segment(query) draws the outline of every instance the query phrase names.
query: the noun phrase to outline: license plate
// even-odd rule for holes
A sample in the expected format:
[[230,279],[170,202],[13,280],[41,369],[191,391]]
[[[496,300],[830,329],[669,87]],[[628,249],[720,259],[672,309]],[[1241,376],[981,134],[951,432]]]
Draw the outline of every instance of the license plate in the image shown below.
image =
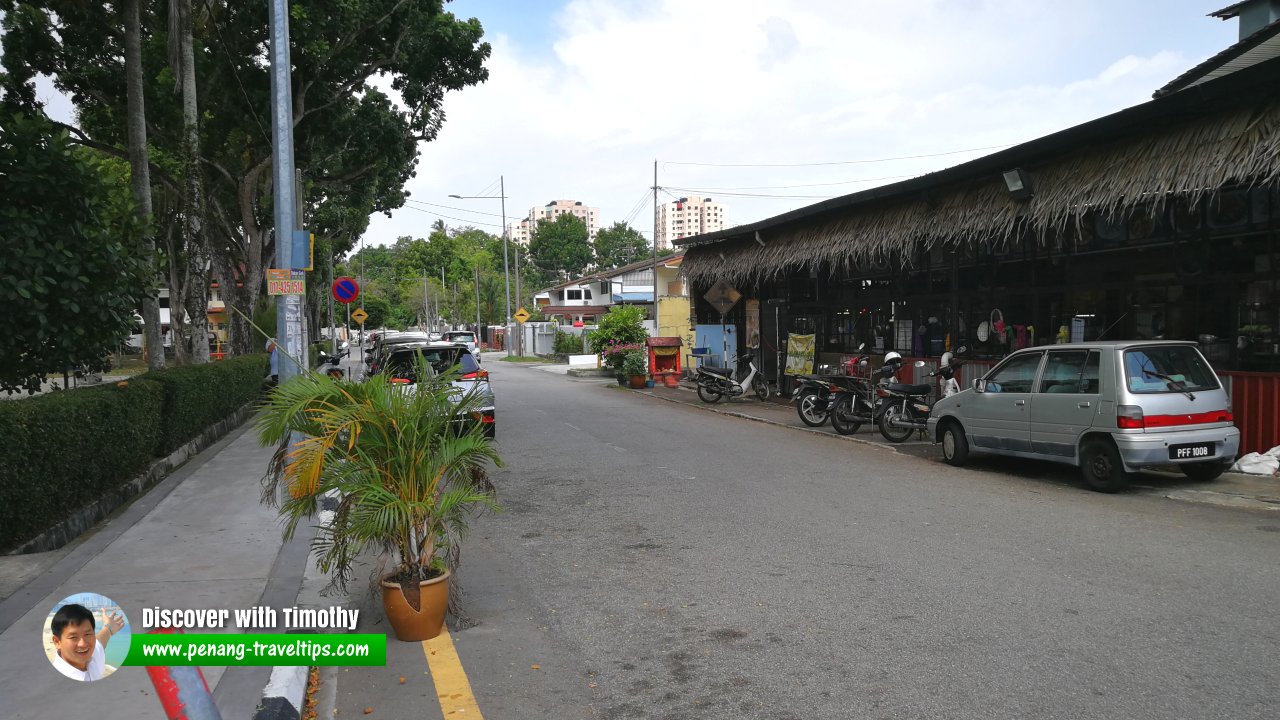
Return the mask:
[[1214,448],[1212,443],[1199,443],[1195,444],[1185,444],[1169,446],[1169,458],[1173,460],[1177,460],[1200,459],[1214,456]]

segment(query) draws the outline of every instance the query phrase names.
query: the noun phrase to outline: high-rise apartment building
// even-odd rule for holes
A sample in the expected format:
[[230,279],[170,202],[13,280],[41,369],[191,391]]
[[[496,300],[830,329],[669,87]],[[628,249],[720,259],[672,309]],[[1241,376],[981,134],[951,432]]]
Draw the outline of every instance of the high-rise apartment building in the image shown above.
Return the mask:
[[659,209],[657,245],[659,249],[670,248],[673,240],[720,230],[725,227],[725,214],[723,206],[709,198],[691,196],[661,205]]
[[587,226],[589,239],[594,240],[599,228],[599,208],[585,206],[581,201],[563,200],[553,200],[544,206],[536,206],[531,208],[527,217],[508,224],[508,233],[511,240],[524,245],[528,244],[536,227],[537,223],[544,220],[553,221],[562,214],[569,213],[581,219]]

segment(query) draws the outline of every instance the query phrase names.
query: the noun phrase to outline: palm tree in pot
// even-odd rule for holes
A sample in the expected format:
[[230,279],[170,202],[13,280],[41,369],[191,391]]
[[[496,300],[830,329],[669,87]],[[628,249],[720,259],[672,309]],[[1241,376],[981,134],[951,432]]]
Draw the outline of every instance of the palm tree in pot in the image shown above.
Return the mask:
[[[331,587],[344,591],[358,557],[370,549],[379,552],[378,571],[384,607],[397,639],[424,640],[440,634],[448,601],[448,582],[458,558],[458,547],[473,511],[498,508],[487,468],[503,464],[477,420],[478,397],[453,385],[458,369],[437,373],[419,354],[413,370],[395,375],[385,372],[360,383],[316,374],[302,375],[275,389],[267,399],[257,430],[263,444],[280,444],[264,482],[264,498],[278,501],[288,540],[303,520],[318,517],[325,495],[338,500],[330,523],[320,523],[312,549],[319,568],[330,575]],[[289,441],[295,432],[302,440]]]

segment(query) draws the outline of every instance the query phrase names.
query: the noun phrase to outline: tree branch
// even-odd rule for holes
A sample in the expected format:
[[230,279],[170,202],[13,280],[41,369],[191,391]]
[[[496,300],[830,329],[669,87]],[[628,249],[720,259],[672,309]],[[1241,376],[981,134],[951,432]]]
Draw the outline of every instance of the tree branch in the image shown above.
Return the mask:
[[[72,136],[71,140],[77,144],[97,150],[125,160],[129,159],[127,151],[106,143],[94,140],[88,136],[80,129],[71,125],[57,121],[53,121],[54,126],[65,130]],[[153,163],[149,163],[152,176],[159,180],[172,191],[181,193],[181,189],[178,183],[161,168]]]

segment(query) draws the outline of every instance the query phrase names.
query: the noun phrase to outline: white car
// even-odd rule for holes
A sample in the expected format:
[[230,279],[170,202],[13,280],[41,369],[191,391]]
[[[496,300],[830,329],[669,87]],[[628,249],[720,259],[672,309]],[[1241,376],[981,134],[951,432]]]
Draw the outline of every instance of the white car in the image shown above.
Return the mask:
[[453,330],[451,331],[445,331],[442,335],[441,341],[450,343],[465,344],[478,362],[480,358],[480,351],[478,347],[475,333],[471,331],[459,330]]

